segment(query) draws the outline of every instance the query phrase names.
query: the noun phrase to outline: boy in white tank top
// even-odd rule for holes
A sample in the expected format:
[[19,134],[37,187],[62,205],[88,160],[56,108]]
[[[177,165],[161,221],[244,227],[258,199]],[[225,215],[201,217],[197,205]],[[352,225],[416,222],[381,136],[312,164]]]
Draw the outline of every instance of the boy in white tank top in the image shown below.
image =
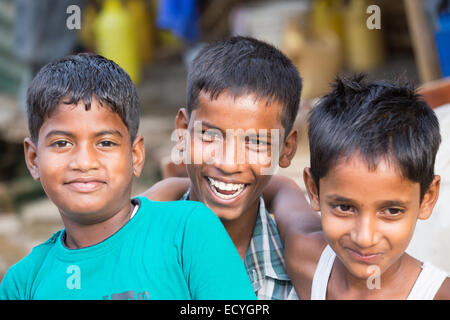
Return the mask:
[[300,299],[450,299],[450,281],[446,273],[405,253],[414,231],[417,220],[426,220],[430,215],[439,195],[440,177],[434,174],[434,161],[440,142],[439,123],[433,111],[409,86],[379,82],[366,81],[362,75],[348,79],[337,78],[331,92],[322,98],[314,108],[309,119],[309,137],[311,157],[311,168],[305,168],[303,176],[312,208],[321,212],[322,230],[314,232],[303,232],[298,227],[299,222],[291,215],[275,215],[285,246],[285,255],[288,273]]

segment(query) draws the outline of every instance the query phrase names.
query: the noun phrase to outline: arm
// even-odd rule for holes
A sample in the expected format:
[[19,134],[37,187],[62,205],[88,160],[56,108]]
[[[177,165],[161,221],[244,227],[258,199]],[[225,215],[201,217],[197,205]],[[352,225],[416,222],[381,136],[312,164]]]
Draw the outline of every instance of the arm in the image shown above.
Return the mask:
[[182,252],[183,262],[183,271],[186,277],[189,281],[189,288],[192,298],[196,300],[252,300],[256,299],[244,265],[232,241],[228,235],[223,225],[215,214],[203,204],[198,203],[187,221],[184,232]]
[[190,178],[168,178],[158,182],[151,187],[140,195],[146,197],[150,200],[155,201],[175,201],[180,199],[188,189],[190,182]]
[[439,290],[436,295],[434,299],[437,300],[450,300],[450,278],[448,277],[444,282]]
[[305,197],[303,192],[297,184],[293,180],[283,176],[274,176],[264,190],[263,195],[266,200],[269,211],[274,213],[281,238],[284,241],[287,236],[292,233],[306,234],[321,230],[321,224],[320,217],[316,212],[312,210]]
[[285,259],[287,272],[293,284],[298,296],[302,299],[309,299],[311,290],[312,281],[317,263],[326,244],[324,238],[321,225],[320,216],[311,208],[299,186],[292,180],[286,177],[280,176],[274,176],[262,194],[267,201],[269,210],[274,212],[275,217],[282,241],[285,248]]

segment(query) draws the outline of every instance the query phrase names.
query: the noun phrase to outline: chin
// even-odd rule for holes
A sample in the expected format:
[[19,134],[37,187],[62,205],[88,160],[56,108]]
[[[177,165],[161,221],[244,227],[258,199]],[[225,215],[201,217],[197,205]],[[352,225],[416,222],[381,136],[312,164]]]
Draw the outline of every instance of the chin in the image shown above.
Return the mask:
[[231,221],[239,219],[242,215],[242,213],[234,210],[219,210],[219,212],[215,214],[222,220],[225,221]]
[[78,201],[74,203],[67,204],[67,202],[57,206],[68,216],[75,217],[86,217],[96,215],[101,212],[107,207],[107,203],[102,203],[94,200],[90,201],[87,199],[83,199],[83,201]]
[[64,210],[67,214],[68,215],[80,217],[90,217],[96,215],[104,209],[100,206],[88,206],[90,207],[84,206],[71,206]]
[[355,276],[355,277],[362,280],[366,280],[371,276],[373,275],[373,270],[370,268],[373,266],[369,265],[360,265],[356,266],[352,266],[352,268],[348,270]]
[[354,277],[361,280],[368,280],[370,276],[371,277],[375,276],[377,272],[381,275],[382,272],[380,267],[376,264],[370,264],[354,262],[344,261],[341,260],[348,272]]
[[220,206],[212,205],[209,203],[205,203],[209,209],[213,211],[218,218],[225,221],[229,221],[238,219],[241,215],[242,211],[236,208],[232,208],[230,207],[228,208]]

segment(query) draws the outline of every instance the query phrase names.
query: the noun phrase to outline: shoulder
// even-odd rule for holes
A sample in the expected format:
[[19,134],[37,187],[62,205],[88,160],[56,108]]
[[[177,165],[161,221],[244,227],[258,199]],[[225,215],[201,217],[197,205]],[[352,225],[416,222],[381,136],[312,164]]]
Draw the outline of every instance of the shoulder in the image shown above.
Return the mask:
[[221,222],[218,218],[207,206],[200,202],[187,200],[181,200],[164,202],[152,201],[145,197],[137,197],[141,204],[140,210],[143,210],[148,218],[153,220],[157,218],[159,222],[166,221],[169,223],[179,226],[194,223],[200,223],[207,224]]
[[64,230],[60,230],[55,233],[47,240],[41,244],[38,245],[33,248],[30,253],[12,267],[21,268],[29,268],[35,266],[40,266],[42,262],[47,256],[50,251],[55,245],[57,240],[60,236],[63,231]]
[[1,299],[29,299],[29,292],[36,275],[40,269],[57,240],[63,230],[60,230],[51,236],[48,240],[41,244],[34,247],[30,253],[11,267],[10,267],[1,284],[0,295]]
[[60,236],[63,231],[64,230],[60,230],[55,233],[47,240],[43,243],[36,246],[32,249],[30,253],[12,267],[23,268],[29,269],[33,267],[40,267],[41,263],[47,257],[49,252],[53,248]]
[[444,281],[441,287],[437,293],[435,297],[435,300],[450,300],[450,279],[448,276]]
[[164,214],[168,212],[172,214],[183,216],[188,216],[194,214],[199,211],[205,211],[209,210],[203,203],[195,201],[187,200],[165,201],[164,202],[151,200],[146,197],[140,196],[135,198],[139,200],[141,206],[140,210],[149,211],[156,215],[160,214]]

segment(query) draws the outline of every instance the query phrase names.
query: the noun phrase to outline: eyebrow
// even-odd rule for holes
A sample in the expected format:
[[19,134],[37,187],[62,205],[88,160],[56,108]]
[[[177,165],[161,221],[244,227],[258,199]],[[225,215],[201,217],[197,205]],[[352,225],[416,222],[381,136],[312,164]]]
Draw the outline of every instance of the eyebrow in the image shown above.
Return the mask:
[[[47,133],[45,137],[46,139],[54,135],[68,136],[69,137],[73,138],[76,136],[72,133],[67,131],[59,130],[51,130],[51,131]],[[123,137],[123,135],[117,130],[102,130],[102,131],[95,133],[94,137],[97,137],[107,135],[117,135],[121,137]]]
[[97,132],[94,136],[96,137],[106,135],[117,135],[121,137],[123,137],[123,135],[119,132],[121,131],[115,130],[102,130],[104,131]]
[[[267,134],[265,135],[259,135],[258,133],[254,134],[246,134],[245,136],[249,137],[250,138],[259,138],[264,137],[268,139],[271,139],[271,130],[267,130]],[[207,127],[209,128],[207,129],[214,129],[220,131],[224,136],[226,133],[226,131],[227,129],[224,130],[220,128],[214,126],[203,120],[202,121],[202,127],[203,125]],[[244,131],[245,133],[245,130]]]
[[75,136],[71,133],[66,131],[58,130],[51,130],[51,131],[47,133],[45,137],[46,139],[54,135],[59,135],[64,136],[73,137]]
[[[399,200],[383,200],[376,203],[377,208],[378,207],[388,207],[395,206],[406,207],[410,204],[407,202]],[[344,197],[337,195],[331,195],[326,197],[326,201],[348,202],[357,202],[352,199]]]
[[210,129],[214,129],[219,131],[223,134],[225,133],[224,130],[221,129],[212,125],[207,122],[203,120],[201,122],[202,126],[205,126],[209,128]]
[[326,201],[331,201],[348,202],[354,202],[354,200],[337,195],[330,195],[326,197]]
[[402,207],[406,207],[410,204],[407,202],[406,202],[398,200],[388,200],[384,201],[381,201],[376,204],[380,207],[389,207],[393,206],[395,207],[397,206]]

